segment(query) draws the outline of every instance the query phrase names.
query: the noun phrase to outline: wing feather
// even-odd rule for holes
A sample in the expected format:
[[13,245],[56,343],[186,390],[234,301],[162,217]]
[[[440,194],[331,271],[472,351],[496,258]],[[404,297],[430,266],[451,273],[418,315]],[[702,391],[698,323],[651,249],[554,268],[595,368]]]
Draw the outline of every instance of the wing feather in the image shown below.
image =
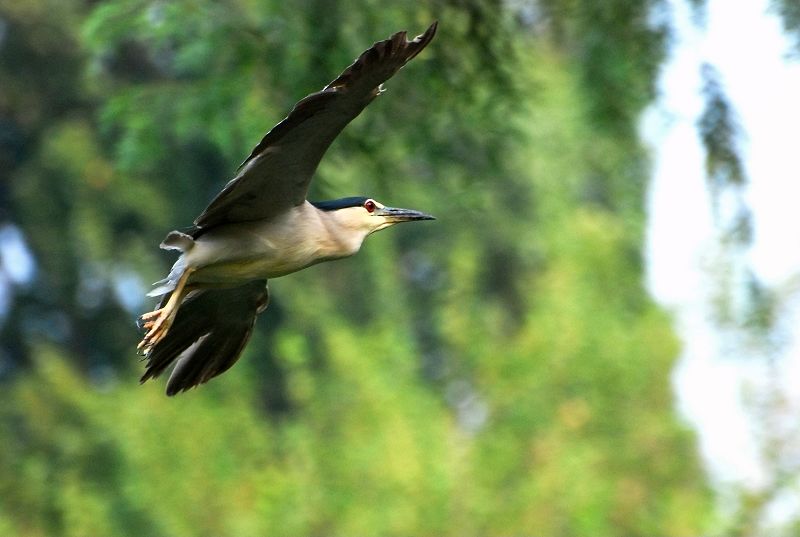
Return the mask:
[[342,129],[360,113],[381,91],[381,85],[426,47],[435,34],[438,23],[434,22],[424,33],[408,42],[405,32],[398,32],[388,39],[374,44],[333,81],[320,91],[310,95],[298,102],[288,116],[267,133],[241,165],[236,176],[222,190],[194,222],[200,230],[229,222],[249,221],[270,218],[305,201],[310,181],[324,153]]
[[265,280],[251,282],[235,288],[199,290],[190,295],[182,302],[172,326],[164,339],[157,344],[146,356],[146,369],[140,383],[159,376],[175,361],[175,366],[167,384],[167,395],[174,395],[203,383],[224,372],[234,365],[250,338],[257,315],[266,308],[269,295]]

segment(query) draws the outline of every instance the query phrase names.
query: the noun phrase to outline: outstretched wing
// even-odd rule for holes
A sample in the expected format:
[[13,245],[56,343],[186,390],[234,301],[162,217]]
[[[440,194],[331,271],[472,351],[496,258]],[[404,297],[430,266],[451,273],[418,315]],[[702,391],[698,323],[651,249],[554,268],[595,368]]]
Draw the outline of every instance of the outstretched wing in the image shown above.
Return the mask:
[[386,40],[375,43],[337,78],[320,91],[310,95],[298,102],[287,117],[270,130],[242,164],[236,177],[230,181],[195,221],[200,230],[228,222],[240,222],[269,218],[302,203],[305,199],[311,178],[327,148],[346,125],[357,116],[381,91],[380,85],[391,77],[406,63],[424,49],[434,36],[437,25],[435,21],[424,33],[409,42],[406,38],[406,32],[399,32]]
[[146,354],[146,371],[139,382],[158,377],[168,367],[177,360],[167,384],[166,393],[171,396],[201,384],[226,371],[237,361],[251,335],[257,314],[263,311],[268,304],[269,294],[265,279],[234,288],[198,290],[189,295],[181,304],[173,324],[166,336]]

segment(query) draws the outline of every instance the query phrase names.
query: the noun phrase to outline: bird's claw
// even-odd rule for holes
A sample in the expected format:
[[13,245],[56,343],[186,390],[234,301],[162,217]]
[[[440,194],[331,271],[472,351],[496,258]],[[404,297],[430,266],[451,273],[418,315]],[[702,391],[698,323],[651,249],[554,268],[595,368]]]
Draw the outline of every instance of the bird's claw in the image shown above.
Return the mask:
[[164,308],[160,308],[153,311],[149,312],[143,314],[138,317],[136,322],[137,326],[140,330],[148,330],[152,327],[154,322],[152,318],[157,317],[163,313]]
[[163,339],[172,323],[171,315],[166,310],[166,308],[162,308],[141,315],[136,322],[140,329],[146,330],[146,333],[137,346],[137,353],[147,355],[156,344]]

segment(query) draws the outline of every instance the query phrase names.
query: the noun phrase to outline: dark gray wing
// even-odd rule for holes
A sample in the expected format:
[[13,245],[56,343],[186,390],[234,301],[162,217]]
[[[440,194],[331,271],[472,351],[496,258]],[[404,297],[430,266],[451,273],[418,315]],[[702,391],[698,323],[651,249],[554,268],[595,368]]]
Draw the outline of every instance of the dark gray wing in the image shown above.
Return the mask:
[[433,23],[423,34],[410,41],[406,40],[406,32],[399,32],[386,40],[375,43],[338,77],[322,90],[299,101],[287,117],[270,130],[242,164],[236,177],[230,181],[195,221],[195,225],[202,229],[229,222],[240,222],[269,218],[305,201],[310,180],[327,148],[346,125],[358,115],[381,92],[380,85],[391,77],[406,63],[424,49],[434,36],[438,23]]
[[257,314],[264,310],[268,304],[269,294],[265,279],[234,288],[198,290],[189,295],[181,304],[173,324],[167,334],[146,356],[146,370],[141,379],[142,383],[163,373],[173,362],[178,360],[167,383],[166,394],[171,396],[206,382],[229,369],[238,359],[250,337]]

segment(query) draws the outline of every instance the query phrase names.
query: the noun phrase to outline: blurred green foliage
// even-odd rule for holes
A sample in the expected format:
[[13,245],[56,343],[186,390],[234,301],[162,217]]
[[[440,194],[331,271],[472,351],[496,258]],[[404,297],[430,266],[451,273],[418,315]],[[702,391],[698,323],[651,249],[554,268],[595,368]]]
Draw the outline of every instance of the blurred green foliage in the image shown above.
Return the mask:
[[794,37],[794,47],[800,52],[800,1],[796,0],[771,0],[771,6],[780,16],[785,30]]
[[[668,32],[648,15],[662,4],[654,0],[499,2],[492,0],[431,0],[426,2],[226,0],[0,1],[0,154],[4,220],[21,228],[38,265],[34,281],[17,286],[2,328],[4,401],[0,413],[0,535],[209,535],[546,535],[551,536],[698,535],[709,525],[712,504],[691,434],[675,417],[669,376],[679,348],[667,315],[654,305],[642,287],[643,200],[649,162],[636,134],[637,117],[651,99]],[[434,19],[440,20],[439,36],[339,138],[320,167],[312,192],[315,200],[361,194],[434,213],[437,223],[394,229],[369,240],[357,258],[317,266],[271,284],[273,300],[242,360],[232,371],[198,390],[169,400],[158,382],[138,387],[133,318],[150,305],[136,300],[172,261],[155,247],[167,231],[190,223],[258,140],[299,98],[327,83],[370,43],[400,29],[419,32]]]

